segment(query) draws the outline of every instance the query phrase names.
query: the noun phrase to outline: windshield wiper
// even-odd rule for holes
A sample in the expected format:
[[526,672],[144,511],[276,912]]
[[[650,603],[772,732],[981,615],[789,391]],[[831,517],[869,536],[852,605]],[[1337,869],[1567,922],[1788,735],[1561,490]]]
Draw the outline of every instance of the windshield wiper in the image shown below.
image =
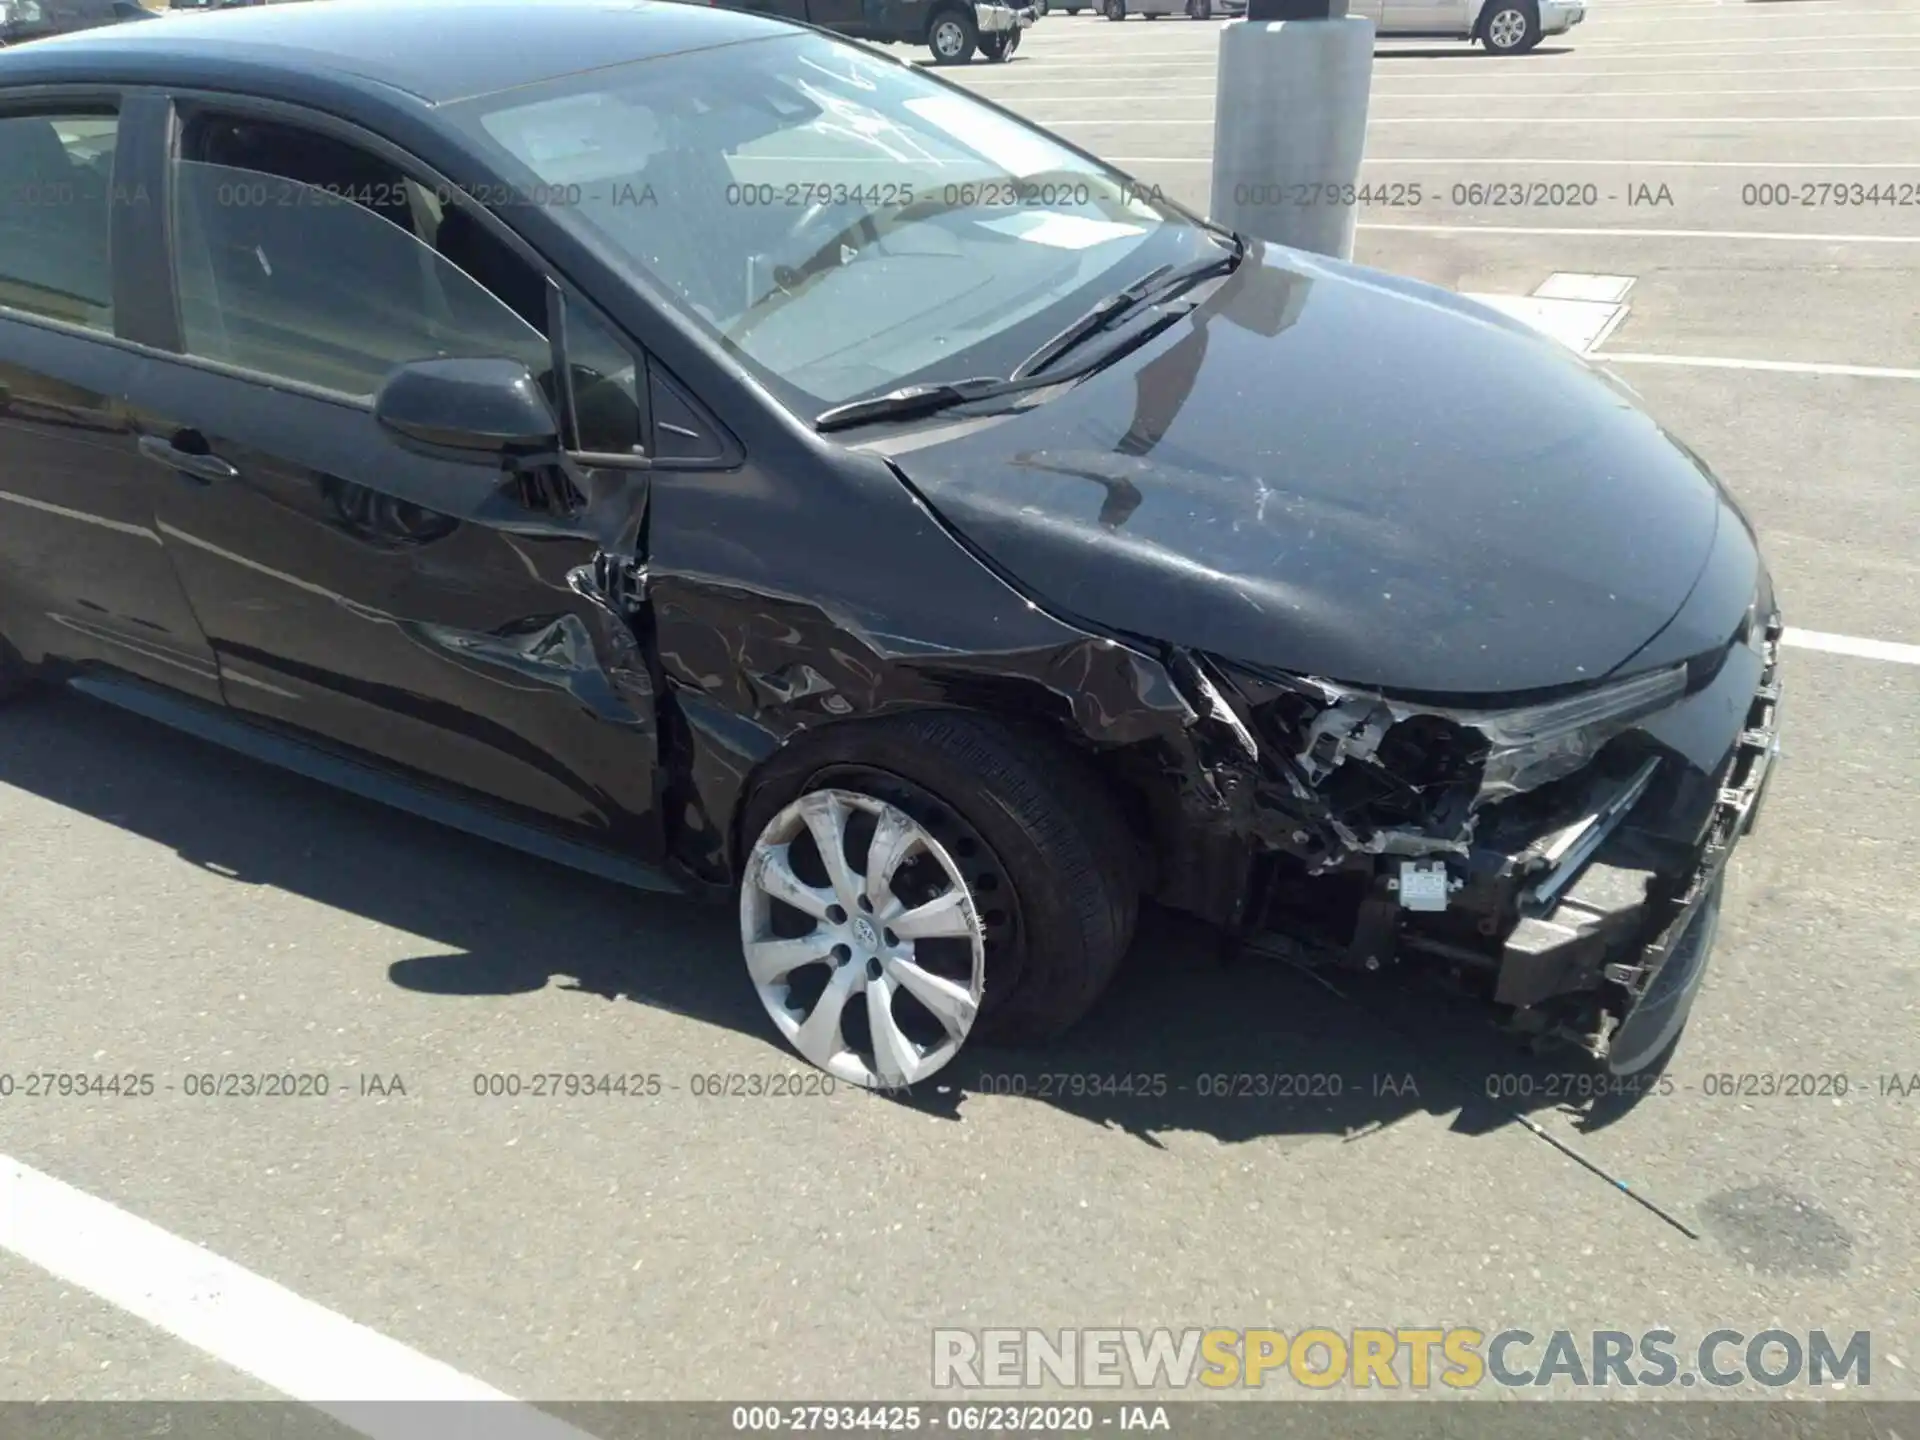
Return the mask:
[[1128,314],[1148,304],[1157,302],[1216,274],[1230,273],[1244,257],[1245,245],[1237,236],[1230,251],[1177,266],[1161,265],[1100,302],[1039,347],[1013,370],[1010,379],[1017,381],[1035,374],[1092,336],[1113,327]]
[[[1245,257],[1245,241],[1236,236],[1226,252],[1176,266],[1162,264],[1102,301],[1037,349],[1006,377],[975,377],[958,381],[915,384],[829,408],[815,417],[814,428],[823,433],[852,427],[882,419],[911,419],[969,403],[1064,383],[1077,374],[1099,368],[1103,361],[1086,364],[1066,374],[1042,375],[1038,373],[1095,334],[1114,327],[1132,313],[1149,304],[1160,302],[1212,275],[1230,273]],[[1169,314],[1162,323],[1145,328],[1135,343],[1143,343],[1178,316]]]
[[[1057,387],[1075,381],[1111,363],[1113,355],[1100,353],[1042,375],[1016,373],[1016,377],[976,377],[958,381],[911,384],[886,393],[840,404],[818,414],[813,423],[819,433],[851,428],[877,420],[917,418],[962,405]],[[1185,311],[1163,311],[1134,338],[1134,344],[1142,344],[1181,318]]]
[[815,416],[814,427],[821,432],[849,428],[878,419],[906,419],[934,413],[939,410],[1032,387],[1015,383],[999,377],[976,377],[957,381],[909,385],[886,393],[834,406]]

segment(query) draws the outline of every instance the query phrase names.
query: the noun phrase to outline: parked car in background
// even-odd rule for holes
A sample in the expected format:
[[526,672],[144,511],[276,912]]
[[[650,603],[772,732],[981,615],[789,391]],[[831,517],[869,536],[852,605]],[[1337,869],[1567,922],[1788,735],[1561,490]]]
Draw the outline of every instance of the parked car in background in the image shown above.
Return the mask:
[[1532,50],[1545,37],[1564,34],[1585,20],[1586,0],[1350,0],[1349,14],[1374,20],[1379,35],[1396,39],[1423,38],[1477,41],[1493,54],[1519,54]]
[[[1173,15],[1181,15],[1198,20],[1210,20],[1217,14],[1229,14],[1226,6],[1213,0],[1102,0],[1101,13],[1110,21],[1121,21],[1133,16],[1140,16],[1150,20]],[[1078,13],[1079,6],[1068,8],[1068,14]]]
[[131,0],[0,0],[0,45],[11,45],[55,35],[129,21],[156,19],[157,15]]
[[[1039,18],[1033,6],[1013,6],[1003,0],[718,0],[722,7],[797,21],[853,38],[876,43],[926,45],[939,65],[966,64],[978,55],[991,62],[1005,62],[1018,49],[1021,33]],[[697,3],[714,4],[717,0],[693,0]]]

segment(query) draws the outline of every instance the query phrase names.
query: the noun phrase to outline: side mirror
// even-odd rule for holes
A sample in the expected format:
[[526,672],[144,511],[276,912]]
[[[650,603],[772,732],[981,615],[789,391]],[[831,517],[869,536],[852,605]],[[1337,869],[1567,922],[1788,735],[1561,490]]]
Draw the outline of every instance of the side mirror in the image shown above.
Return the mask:
[[390,372],[374,400],[374,418],[405,445],[438,454],[481,460],[554,453],[560,448],[559,425],[552,408],[526,365],[512,359],[430,359],[403,365]]

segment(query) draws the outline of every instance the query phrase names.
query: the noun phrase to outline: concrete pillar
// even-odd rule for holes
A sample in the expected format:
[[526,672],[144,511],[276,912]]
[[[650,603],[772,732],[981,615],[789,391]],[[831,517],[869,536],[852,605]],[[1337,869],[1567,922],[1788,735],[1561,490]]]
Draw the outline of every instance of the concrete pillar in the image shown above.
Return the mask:
[[1357,211],[1353,192],[1363,157],[1375,32],[1372,20],[1342,14],[1337,18],[1233,21],[1220,31],[1210,218],[1232,229],[1271,241],[1345,259],[1352,257]]

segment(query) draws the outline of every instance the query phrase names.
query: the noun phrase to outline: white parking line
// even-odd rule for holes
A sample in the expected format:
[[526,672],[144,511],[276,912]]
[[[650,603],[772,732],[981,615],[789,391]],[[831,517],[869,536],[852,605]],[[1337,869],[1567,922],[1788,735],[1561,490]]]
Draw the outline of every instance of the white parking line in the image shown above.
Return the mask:
[[[1635,89],[1565,93],[1546,91],[1508,92],[1410,91],[1400,92],[1385,90],[1376,84],[1371,91],[1371,100],[1442,100],[1462,102],[1509,100],[1521,101],[1560,100],[1584,102],[1614,99],[1644,100],[1650,97],[1672,98],[1672,89]],[[1920,92],[1920,85],[1893,86],[1768,88],[1764,89],[1697,89],[1690,93],[1703,98],[1778,96],[1902,94]],[[1143,93],[1136,87],[1105,94],[1079,94],[1056,97],[1064,101],[1123,99],[1146,101],[1212,99],[1217,91],[1210,89]],[[1028,98],[1042,103],[1054,97],[1033,96]]]
[[1833,35],[1806,32],[1798,34],[1779,34],[1740,36],[1723,36],[1689,40],[1661,41],[1622,40],[1618,41],[1586,41],[1579,46],[1580,54],[1600,52],[1612,54],[1711,48],[1718,51],[1729,45],[1755,45],[1778,46],[1804,40],[1843,42],[1878,40],[1911,40],[1920,39],[1914,32],[1868,32]]
[[[1734,0],[1713,0],[1697,5],[1626,5],[1617,0],[1605,0],[1605,14],[1610,18],[1636,11],[1651,12],[1647,18],[1665,22],[1671,19],[1687,22],[1720,25],[1732,20],[1747,19],[1760,20],[1776,25],[1790,16],[1777,11],[1770,12],[1764,7],[1754,8]],[[1907,13],[1895,7],[1879,10],[1842,10],[1821,8],[1789,17],[1796,19],[1815,19],[1899,16]],[[1682,14],[1675,12],[1705,12]]]
[[[1023,77],[1040,71],[1064,71],[1086,75],[1089,66],[1097,65],[1107,71],[1128,70],[1217,68],[1217,57],[1209,55],[1178,59],[1151,58],[1137,59],[1116,57],[1112,49],[1078,52],[1047,51],[1052,59],[1021,62],[1016,73]],[[1795,49],[1797,56],[1837,55],[1879,55],[1920,53],[1920,45],[1881,44],[1873,46]],[[1612,73],[1657,76],[1668,73],[1642,64]],[[1478,65],[1494,71],[1500,63],[1475,57]],[[1462,57],[1470,54],[1462,41]],[[1543,69],[1536,72],[1541,75],[1556,73]]]
[[1750,371],[1791,374],[1920,381],[1920,369],[1814,362],[1775,361],[1736,358],[1625,352],[1598,352],[1591,357],[1599,362]]
[[1789,627],[1782,634],[1782,643],[1789,646],[1863,658],[1920,666],[1920,645],[1906,644],[1820,632],[1800,630]]
[[1658,227],[1531,227],[1469,224],[1427,224],[1380,222],[1361,222],[1358,228],[1363,230],[1437,234],[1477,233],[1494,235],[1543,236],[1582,238],[1743,241],[1844,244],[1920,244],[1920,234],[1895,235],[1699,230]]
[[[1568,167],[1691,168],[1761,171],[1780,170],[1876,170],[1913,171],[1916,167],[1912,161],[1855,161],[1789,162],[1626,158],[1612,159],[1545,157],[1462,157],[1452,158],[1366,156],[1362,165],[1468,166],[1535,167],[1561,168]],[[1212,165],[1210,156],[1104,156],[1106,163],[1117,165],[1172,164],[1189,165]]]
[[[1813,41],[1825,53],[1867,53],[1920,43],[1920,31],[1885,31],[1832,34],[1817,33],[1726,35],[1677,40],[1618,39],[1614,40],[1581,39],[1573,53],[1581,57],[1723,49],[1727,45],[1774,46]],[[1186,58],[1215,50],[1222,27],[1184,27],[1106,31],[1101,40],[1084,47],[1049,46],[1029,60],[1012,62],[1015,68],[1024,69],[1065,58],[1086,59],[1100,58],[1121,63],[1145,63],[1134,56]],[[1430,44],[1401,37],[1378,37],[1375,59],[1429,58]],[[1556,56],[1478,57],[1473,68],[1492,59],[1551,72]],[[1142,36],[1137,44],[1127,44],[1125,36],[1137,33]],[[1472,55],[1467,41],[1459,40],[1462,55]],[[1172,44],[1183,33],[1190,40]]]
[[[1832,76],[1858,74],[1914,74],[1915,64],[1862,66],[1725,67],[1651,70],[1641,65],[1609,70],[1518,70],[1488,60],[1475,67],[1474,81],[1507,79],[1548,80],[1761,75]],[[1414,71],[1397,66],[1375,71],[1376,90],[1380,81],[1423,80],[1458,77],[1462,71],[1456,66]],[[1024,69],[1012,73],[985,70],[962,77],[969,85],[991,82],[1001,84],[1025,83]],[[1036,83],[1128,84],[1127,80],[1108,74],[1089,74],[1084,67],[1074,67],[1077,76]],[[1560,92],[1540,91],[1546,95]]]
[[[1920,115],[1840,116],[1602,116],[1560,114],[1551,116],[1455,116],[1431,115],[1400,117],[1368,116],[1368,127],[1383,126],[1493,125],[1526,126],[1568,125],[1586,128],[1609,125],[1695,125],[1710,126],[1767,125],[1903,124],[1920,123]],[[1179,118],[1083,117],[1050,117],[1028,116],[1034,123],[1050,127],[1193,126],[1213,127],[1216,117]]]
[[[1363,163],[1371,165],[1430,165],[1434,166],[1479,165],[1562,167],[1693,168],[1759,171],[1778,170],[1880,170],[1911,171],[1916,168],[1912,161],[1779,161],[1622,158],[1616,159],[1548,157],[1463,157],[1457,158],[1367,157]],[[1190,163],[1211,164],[1210,157],[1194,157]]]
[[[584,1433],[483,1383],[305,1299],[248,1270],[10,1157],[0,1155],[0,1247],[123,1310],[296,1400],[306,1402],[373,1440],[424,1440],[423,1421],[443,1427],[448,1440],[591,1440]],[[398,1402],[466,1402],[423,1414]]]

